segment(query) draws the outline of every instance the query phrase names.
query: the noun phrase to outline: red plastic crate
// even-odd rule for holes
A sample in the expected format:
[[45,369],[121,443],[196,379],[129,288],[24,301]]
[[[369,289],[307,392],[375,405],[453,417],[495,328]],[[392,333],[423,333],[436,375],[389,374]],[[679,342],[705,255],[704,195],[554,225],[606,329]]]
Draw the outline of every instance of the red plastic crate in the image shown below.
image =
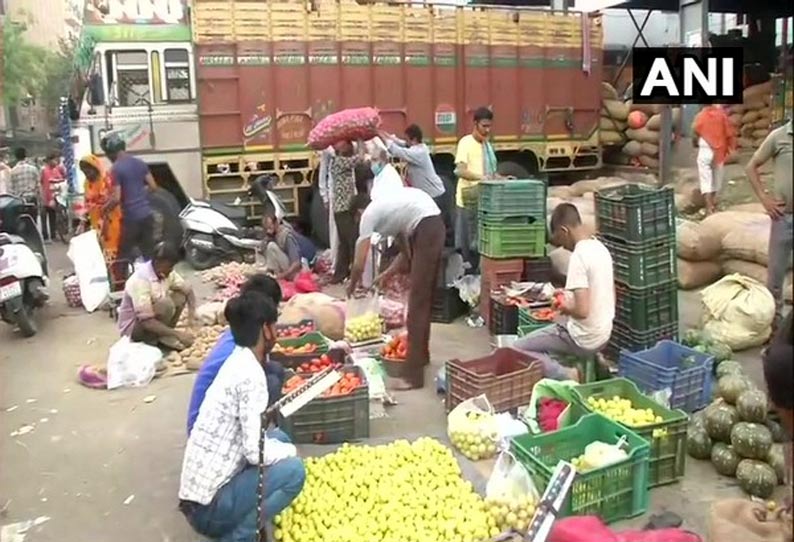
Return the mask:
[[543,378],[542,363],[530,356],[510,348],[498,348],[487,356],[467,361],[451,360],[446,363],[447,390],[446,395],[446,411],[450,411],[456,406],[467,399],[485,394],[496,412],[502,412],[528,404],[535,384]]
[[518,281],[522,280],[524,269],[524,260],[520,258],[516,259],[492,259],[484,256],[480,258],[480,266],[482,281],[497,286],[510,283],[512,281]]

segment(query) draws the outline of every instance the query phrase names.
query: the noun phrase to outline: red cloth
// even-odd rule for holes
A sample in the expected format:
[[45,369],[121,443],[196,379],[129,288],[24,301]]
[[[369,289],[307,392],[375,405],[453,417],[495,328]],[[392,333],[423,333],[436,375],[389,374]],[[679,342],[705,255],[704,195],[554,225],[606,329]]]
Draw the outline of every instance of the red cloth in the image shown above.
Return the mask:
[[693,131],[699,137],[704,139],[714,152],[714,162],[718,165],[724,164],[728,156],[736,150],[736,138],[735,129],[731,123],[725,110],[720,105],[712,105],[704,108],[696,115],[693,125]]
[[52,184],[58,182],[66,180],[66,172],[64,167],[60,165],[53,167],[46,165],[42,168],[41,175],[41,182],[42,198],[43,204],[47,207],[55,207],[54,195],[52,189]]
[[557,520],[554,524],[546,542],[703,542],[700,536],[678,528],[639,531],[635,530],[616,532],[608,527],[598,518],[594,516],[578,516]]

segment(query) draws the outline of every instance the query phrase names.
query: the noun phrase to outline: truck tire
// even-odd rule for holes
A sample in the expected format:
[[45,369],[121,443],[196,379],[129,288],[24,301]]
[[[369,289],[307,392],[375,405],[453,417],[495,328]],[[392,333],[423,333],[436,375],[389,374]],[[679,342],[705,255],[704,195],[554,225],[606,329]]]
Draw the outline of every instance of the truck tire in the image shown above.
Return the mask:
[[497,170],[499,174],[507,176],[512,176],[518,179],[530,179],[531,177],[530,173],[521,165],[516,162],[510,161],[499,162]]
[[179,214],[181,210],[176,198],[168,191],[161,189],[157,189],[149,194],[149,199],[154,217],[154,229],[153,236],[155,244],[165,242],[177,248],[181,247],[183,238],[183,229],[179,218]]

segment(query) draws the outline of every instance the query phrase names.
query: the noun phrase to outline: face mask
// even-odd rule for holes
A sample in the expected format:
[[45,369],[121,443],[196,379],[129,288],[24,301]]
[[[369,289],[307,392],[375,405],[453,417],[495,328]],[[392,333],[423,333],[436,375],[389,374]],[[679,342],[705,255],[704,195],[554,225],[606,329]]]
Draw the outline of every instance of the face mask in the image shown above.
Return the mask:
[[375,163],[371,164],[371,170],[373,174],[373,175],[377,176],[383,169],[385,167],[384,164],[378,163]]

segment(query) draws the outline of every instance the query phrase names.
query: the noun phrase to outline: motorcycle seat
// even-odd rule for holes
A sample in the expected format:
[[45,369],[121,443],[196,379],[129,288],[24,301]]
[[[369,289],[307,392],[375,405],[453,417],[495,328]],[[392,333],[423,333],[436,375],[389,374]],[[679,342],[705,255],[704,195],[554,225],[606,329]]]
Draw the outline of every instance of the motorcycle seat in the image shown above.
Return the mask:
[[239,238],[244,238],[243,231],[235,228],[221,227],[217,229],[219,233]]
[[221,202],[210,201],[210,207],[215,210],[224,215],[228,218],[233,221],[246,218],[246,207],[243,206],[231,205]]

